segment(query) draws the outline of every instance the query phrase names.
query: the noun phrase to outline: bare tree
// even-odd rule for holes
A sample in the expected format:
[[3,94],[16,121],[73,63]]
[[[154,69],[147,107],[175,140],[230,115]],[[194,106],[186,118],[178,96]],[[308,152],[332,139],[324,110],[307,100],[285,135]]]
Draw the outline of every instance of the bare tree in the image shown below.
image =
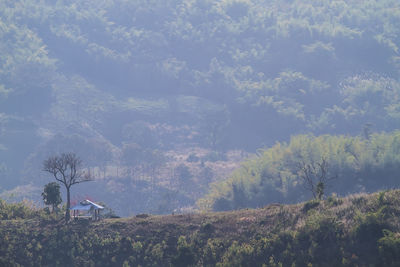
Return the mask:
[[83,170],[82,165],[82,160],[73,153],[62,153],[64,154],[49,157],[48,159],[43,162],[43,171],[49,172],[54,176],[55,180],[63,184],[66,189],[67,193],[67,202],[65,218],[67,223],[70,219],[70,187],[76,184],[93,180],[89,172]]
[[298,174],[302,179],[304,183],[305,188],[310,191],[313,195],[314,199],[321,200],[325,192],[325,188],[328,182],[337,178],[337,175],[330,176],[329,169],[329,164],[324,156],[320,162],[305,163],[303,160],[298,166]]

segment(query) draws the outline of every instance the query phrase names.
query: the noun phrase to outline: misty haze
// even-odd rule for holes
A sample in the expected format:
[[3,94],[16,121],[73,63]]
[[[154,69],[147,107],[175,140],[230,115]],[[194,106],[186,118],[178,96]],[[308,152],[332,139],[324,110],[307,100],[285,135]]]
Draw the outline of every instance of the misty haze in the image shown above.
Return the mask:
[[[221,219],[212,213],[224,211],[240,225],[246,223],[264,226],[258,219],[270,216],[287,216],[293,225],[275,231],[296,231],[308,223],[309,209],[332,208],[330,215],[342,218],[344,226],[359,219],[347,217],[331,207],[337,205],[356,205],[360,213],[377,212],[383,203],[400,204],[396,198],[400,193],[395,190],[384,196],[367,194],[399,187],[400,157],[400,2],[396,0],[335,1],[323,0],[165,0],[155,1],[133,0],[60,0],[0,0],[0,216],[2,206],[28,202],[37,213],[44,209],[61,223],[63,215],[70,207],[66,202],[70,194],[71,208],[88,203],[110,217],[122,217],[121,225],[139,214],[140,220],[153,222],[148,229],[158,229],[158,215],[165,215],[169,223],[187,223],[172,216],[188,216],[204,235],[226,231],[234,235],[233,225],[213,225]],[[221,248],[206,260],[206,252],[197,254],[195,243],[188,233],[174,232],[177,251],[170,253],[158,237],[149,243],[141,239],[140,254],[132,240],[135,261],[126,256],[102,264],[110,266],[213,266],[218,263],[222,266],[277,266],[297,262],[297,266],[326,266],[317,259],[269,252],[259,258],[251,256],[240,262],[232,260]],[[332,256],[341,260],[331,266],[396,266],[396,261],[384,254],[376,256],[383,261],[360,256],[350,248],[338,246],[337,255]],[[378,255],[393,239],[400,244],[398,223],[387,224],[375,219],[383,225],[374,239],[374,250],[364,249],[365,255]],[[49,166],[49,159],[58,159],[68,154],[78,163],[79,179],[71,178],[71,189],[57,177],[58,165]],[[23,266],[54,266],[53,258],[45,260],[18,262]],[[145,249],[164,252],[160,259],[145,262]],[[72,266],[99,265],[82,256],[80,260],[60,264]],[[62,193],[57,203],[44,200],[44,191],[51,195],[52,190]],[[243,239],[232,237],[224,248],[243,245]],[[353,194],[362,194],[365,199],[355,204]],[[375,246],[379,239],[391,237],[390,242]],[[178,248],[188,248],[196,256],[190,257]],[[214,248],[219,245],[206,239],[205,244]],[[295,204],[308,202],[302,211]],[[389,216],[400,215],[400,210],[394,209]],[[298,213],[298,222],[288,215]],[[5,215],[0,220],[16,219]],[[207,212],[207,220],[198,217]],[[105,221],[95,222],[105,228]],[[397,244],[394,255],[400,251]]]

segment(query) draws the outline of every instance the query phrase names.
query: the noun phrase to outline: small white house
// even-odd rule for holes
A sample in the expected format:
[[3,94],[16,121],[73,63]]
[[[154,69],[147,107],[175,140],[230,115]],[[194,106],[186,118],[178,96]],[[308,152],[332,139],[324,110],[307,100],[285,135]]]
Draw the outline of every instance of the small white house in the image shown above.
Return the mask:
[[70,208],[71,211],[73,211],[73,218],[76,220],[80,218],[82,218],[98,220],[100,219],[99,214],[100,216],[100,210],[104,209],[104,207],[91,201],[86,199],[87,200],[82,201],[78,204]]

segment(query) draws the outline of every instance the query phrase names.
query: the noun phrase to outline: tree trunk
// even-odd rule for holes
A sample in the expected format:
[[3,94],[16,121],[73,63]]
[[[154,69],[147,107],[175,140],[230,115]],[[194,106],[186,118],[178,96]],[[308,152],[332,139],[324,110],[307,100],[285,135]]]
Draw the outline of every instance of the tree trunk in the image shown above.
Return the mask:
[[70,219],[70,188],[68,187],[66,187],[67,193],[67,201],[66,208],[65,219],[66,223],[68,223]]

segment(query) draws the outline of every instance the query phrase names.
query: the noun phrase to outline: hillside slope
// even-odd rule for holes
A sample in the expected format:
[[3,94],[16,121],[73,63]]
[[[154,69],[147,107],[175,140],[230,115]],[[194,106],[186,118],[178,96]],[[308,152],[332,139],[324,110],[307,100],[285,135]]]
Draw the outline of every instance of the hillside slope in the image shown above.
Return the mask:
[[368,195],[364,194],[354,195],[341,199],[332,196],[321,202],[311,201],[294,205],[270,205],[260,209],[215,213],[157,216],[143,215],[125,219],[109,219],[94,223],[76,222],[66,226],[59,222],[38,220],[0,220],[0,265],[7,266],[190,266],[309,266],[378,266],[396,266],[400,261],[400,219],[400,190],[393,190]]
[[[306,166],[312,169],[314,174],[310,181],[317,183],[317,177],[322,177],[322,170],[329,178],[324,183],[324,189],[322,193],[328,195],[334,193],[344,196],[360,192],[374,192],[397,187],[400,169],[400,130],[389,133],[372,134],[366,137],[359,136],[327,135],[316,136],[310,135],[293,135],[289,143],[277,143],[271,147],[257,150],[257,156],[244,161],[238,169],[234,171],[228,179],[212,184],[207,195],[198,201],[198,206],[202,209],[218,211],[224,211],[243,208],[257,208],[276,202],[289,204],[302,202],[312,197],[312,191],[305,180],[302,168]],[[321,169],[321,163],[325,161],[325,165]]]
[[[155,212],[159,201],[154,195],[178,195],[172,209],[191,206],[204,191],[186,193],[177,186],[165,185],[164,180],[176,185],[180,178],[172,175],[175,169],[165,173],[164,168],[178,163],[166,157],[173,150],[178,157],[187,149],[206,150],[208,154],[236,151],[253,153],[259,148],[290,140],[291,136],[305,133],[357,135],[362,131],[366,133],[397,130],[400,122],[400,59],[399,55],[400,33],[400,2],[396,0],[340,1],[316,0],[223,0],[175,0],[153,1],[100,0],[84,1],[2,0],[0,4],[0,194],[39,200],[42,187],[52,179],[41,171],[42,162],[49,156],[61,152],[74,152],[81,157],[87,167],[100,172],[107,178],[92,183],[96,190],[75,191],[77,196],[88,194],[100,199],[111,196],[121,184],[126,190],[120,202],[140,203],[140,208],[133,207],[132,212]],[[195,188],[207,188],[209,175],[199,175],[189,182],[204,181]],[[203,169],[190,175],[209,174],[211,169]],[[160,173],[160,179],[151,179],[155,173]],[[119,203],[109,203],[116,210]],[[218,172],[213,177],[224,178]],[[159,212],[169,212],[169,207]]]

